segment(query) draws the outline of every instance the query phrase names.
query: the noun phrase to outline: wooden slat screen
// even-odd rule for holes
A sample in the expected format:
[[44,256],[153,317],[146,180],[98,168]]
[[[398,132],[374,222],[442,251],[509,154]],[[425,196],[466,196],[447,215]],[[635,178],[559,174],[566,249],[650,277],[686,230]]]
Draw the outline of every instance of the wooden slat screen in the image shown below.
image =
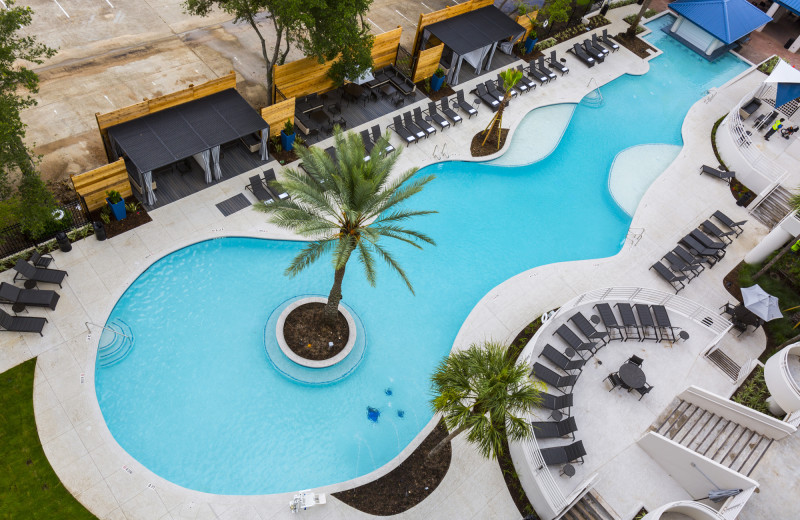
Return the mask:
[[84,173],[70,176],[75,190],[83,200],[88,211],[92,211],[105,205],[106,192],[112,190],[119,191],[123,198],[131,196],[131,188],[128,178],[128,174],[123,158],[112,163]]
[[285,123],[288,119],[294,120],[295,106],[295,98],[292,97],[284,101],[279,102],[261,109],[261,117],[269,124],[270,130],[270,137],[278,135],[284,127]]
[[523,15],[518,16],[515,21],[524,28],[525,28],[525,32],[521,39],[523,41],[527,38],[531,31],[533,27],[533,21],[538,17],[538,11],[533,11],[533,12]]
[[385,32],[379,35],[375,36],[372,49],[373,69],[379,69],[395,63],[398,49],[402,32],[402,27],[398,26],[396,29]]
[[444,44],[440,44],[435,47],[420,51],[415,67],[413,80],[415,83],[425,79],[431,77],[437,68],[438,68],[444,46]]
[[412,55],[418,51],[421,44],[422,33],[425,26],[445,20],[474,10],[493,5],[493,0],[471,0],[452,6],[448,6],[443,9],[429,13],[420,13],[419,20],[412,50]]

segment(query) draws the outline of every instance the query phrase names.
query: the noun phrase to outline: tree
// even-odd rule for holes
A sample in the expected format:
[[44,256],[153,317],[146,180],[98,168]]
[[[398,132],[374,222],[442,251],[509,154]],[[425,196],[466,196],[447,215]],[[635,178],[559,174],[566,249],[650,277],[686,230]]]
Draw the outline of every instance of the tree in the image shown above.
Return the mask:
[[312,239],[293,260],[284,273],[289,276],[297,275],[323,255],[331,252],[334,271],[334,282],[330,291],[324,314],[327,322],[335,319],[342,296],[341,289],[346,266],[351,256],[356,252],[369,282],[373,287],[376,281],[375,258],[379,257],[398,273],[413,294],[412,284],[401,267],[380,242],[380,238],[393,238],[422,249],[420,243],[435,245],[434,240],[422,233],[401,227],[401,223],[411,218],[436,213],[435,211],[418,211],[403,209],[400,205],[419,192],[435,177],[427,175],[412,179],[416,173],[416,168],[405,171],[395,179],[390,179],[390,173],[401,152],[378,154],[377,150],[385,150],[388,145],[388,136],[384,136],[375,146],[366,162],[363,142],[357,134],[349,133],[344,135],[337,126],[334,134],[335,140],[336,160],[320,149],[297,146],[297,152],[302,160],[304,170],[285,169],[286,180],[277,184],[289,194],[288,198],[267,204],[259,203],[255,208],[271,215],[270,221],[283,228]]
[[36,104],[36,100],[30,95],[38,92],[38,76],[23,64],[27,62],[41,64],[47,58],[52,57],[56,51],[39,42],[32,36],[21,36],[18,31],[31,24],[33,12],[30,7],[17,7],[12,0],[7,2],[7,9],[0,9],[0,199],[7,199],[11,194],[11,176],[21,173],[38,176],[32,154],[24,143],[25,126],[20,117],[21,111]]
[[541,403],[541,387],[529,379],[530,368],[527,363],[517,363],[509,356],[507,347],[497,342],[488,342],[481,345],[473,344],[467,349],[453,353],[439,364],[432,377],[432,408],[435,413],[441,413],[450,433],[428,455],[433,455],[460,433],[468,431],[467,441],[475,444],[485,457],[494,459],[503,452],[503,438],[507,436],[509,441],[517,441],[530,437],[532,428],[528,420],[520,415]]
[[511,91],[522,77],[522,72],[512,68],[501,72],[500,75],[503,81],[503,87],[505,92],[504,97],[489,124],[483,132],[485,136],[481,145],[484,146],[492,130],[497,127],[497,148],[500,148],[502,125],[502,121],[503,113],[511,96]]
[[[260,41],[261,51],[266,68],[266,83],[268,102],[272,104],[272,66],[283,63],[291,45],[296,46],[308,56],[313,56],[321,62],[337,59],[337,70],[344,77],[358,77],[372,66],[371,54],[362,50],[371,49],[372,39],[364,19],[372,0],[349,0],[345,2],[338,0],[185,0],[184,7],[191,14],[205,16],[215,8],[219,8],[235,17],[235,22],[244,21],[252,27]],[[268,42],[257,21],[261,13],[268,13],[276,34],[274,42]]]
[[554,28],[555,24],[560,23],[565,23],[569,21],[572,10],[571,0],[550,0],[541,8],[541,15],[536,18],[548,22],[548,29],[547,36],[549,37]]
[[641,7],[634,20],[634,21],[626,31],[626,35],[630,38],[635,37],[636,33],[636,29],[640,22],[642,17],[649,7],[651,0],[644,0]]

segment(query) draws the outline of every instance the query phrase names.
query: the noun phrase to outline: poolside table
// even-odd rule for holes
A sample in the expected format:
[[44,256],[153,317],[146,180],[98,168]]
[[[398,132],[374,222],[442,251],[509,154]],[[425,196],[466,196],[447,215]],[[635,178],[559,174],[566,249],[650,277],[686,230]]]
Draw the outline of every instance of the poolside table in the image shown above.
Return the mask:
[[620,378],[627,387],[631,389],[635,389],[643,387],[646,381],[646,377],[642,369],[638,366],[632,363],[624,363],[620,368],[618,374]]

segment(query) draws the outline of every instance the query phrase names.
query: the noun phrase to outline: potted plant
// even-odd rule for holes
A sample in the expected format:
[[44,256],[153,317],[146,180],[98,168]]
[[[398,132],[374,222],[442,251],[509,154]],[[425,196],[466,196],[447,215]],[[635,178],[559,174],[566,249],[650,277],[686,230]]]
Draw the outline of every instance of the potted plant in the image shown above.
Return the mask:
[[531,30],[530,34],[525,41],[525,54],[529,54],[532,52],[535,45],[538,41],[537,34],[535,30]]
[[281,146],[284,150],[289,151],[293,150],[293,146],[295,139],[295,132],[293,123],[291,119],[287,119],[284,128],[281,132]]
[[432,92],[436,92],[440,90],[444,84],[445,78],[445,71],[440,67],[435,70],[433,75],[430,79],[430,87]]
[[126,213],[125,204],[123,199],[118,191],[114,190],[106,191],[107,196],[106,201],[112,212],[116,220],[122,220],[126,217]]

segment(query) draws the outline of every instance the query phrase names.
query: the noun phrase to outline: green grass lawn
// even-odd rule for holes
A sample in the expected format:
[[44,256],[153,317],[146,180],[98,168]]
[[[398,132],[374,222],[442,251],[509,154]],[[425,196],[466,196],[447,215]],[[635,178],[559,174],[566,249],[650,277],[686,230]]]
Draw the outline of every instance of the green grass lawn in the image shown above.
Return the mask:
[[47,460],[40,443],[35,421],[33,406],[33,387],[35,358],[0,374],[0,519],[17,520],[51,520],[96,519],[72,495],[62,484]]

